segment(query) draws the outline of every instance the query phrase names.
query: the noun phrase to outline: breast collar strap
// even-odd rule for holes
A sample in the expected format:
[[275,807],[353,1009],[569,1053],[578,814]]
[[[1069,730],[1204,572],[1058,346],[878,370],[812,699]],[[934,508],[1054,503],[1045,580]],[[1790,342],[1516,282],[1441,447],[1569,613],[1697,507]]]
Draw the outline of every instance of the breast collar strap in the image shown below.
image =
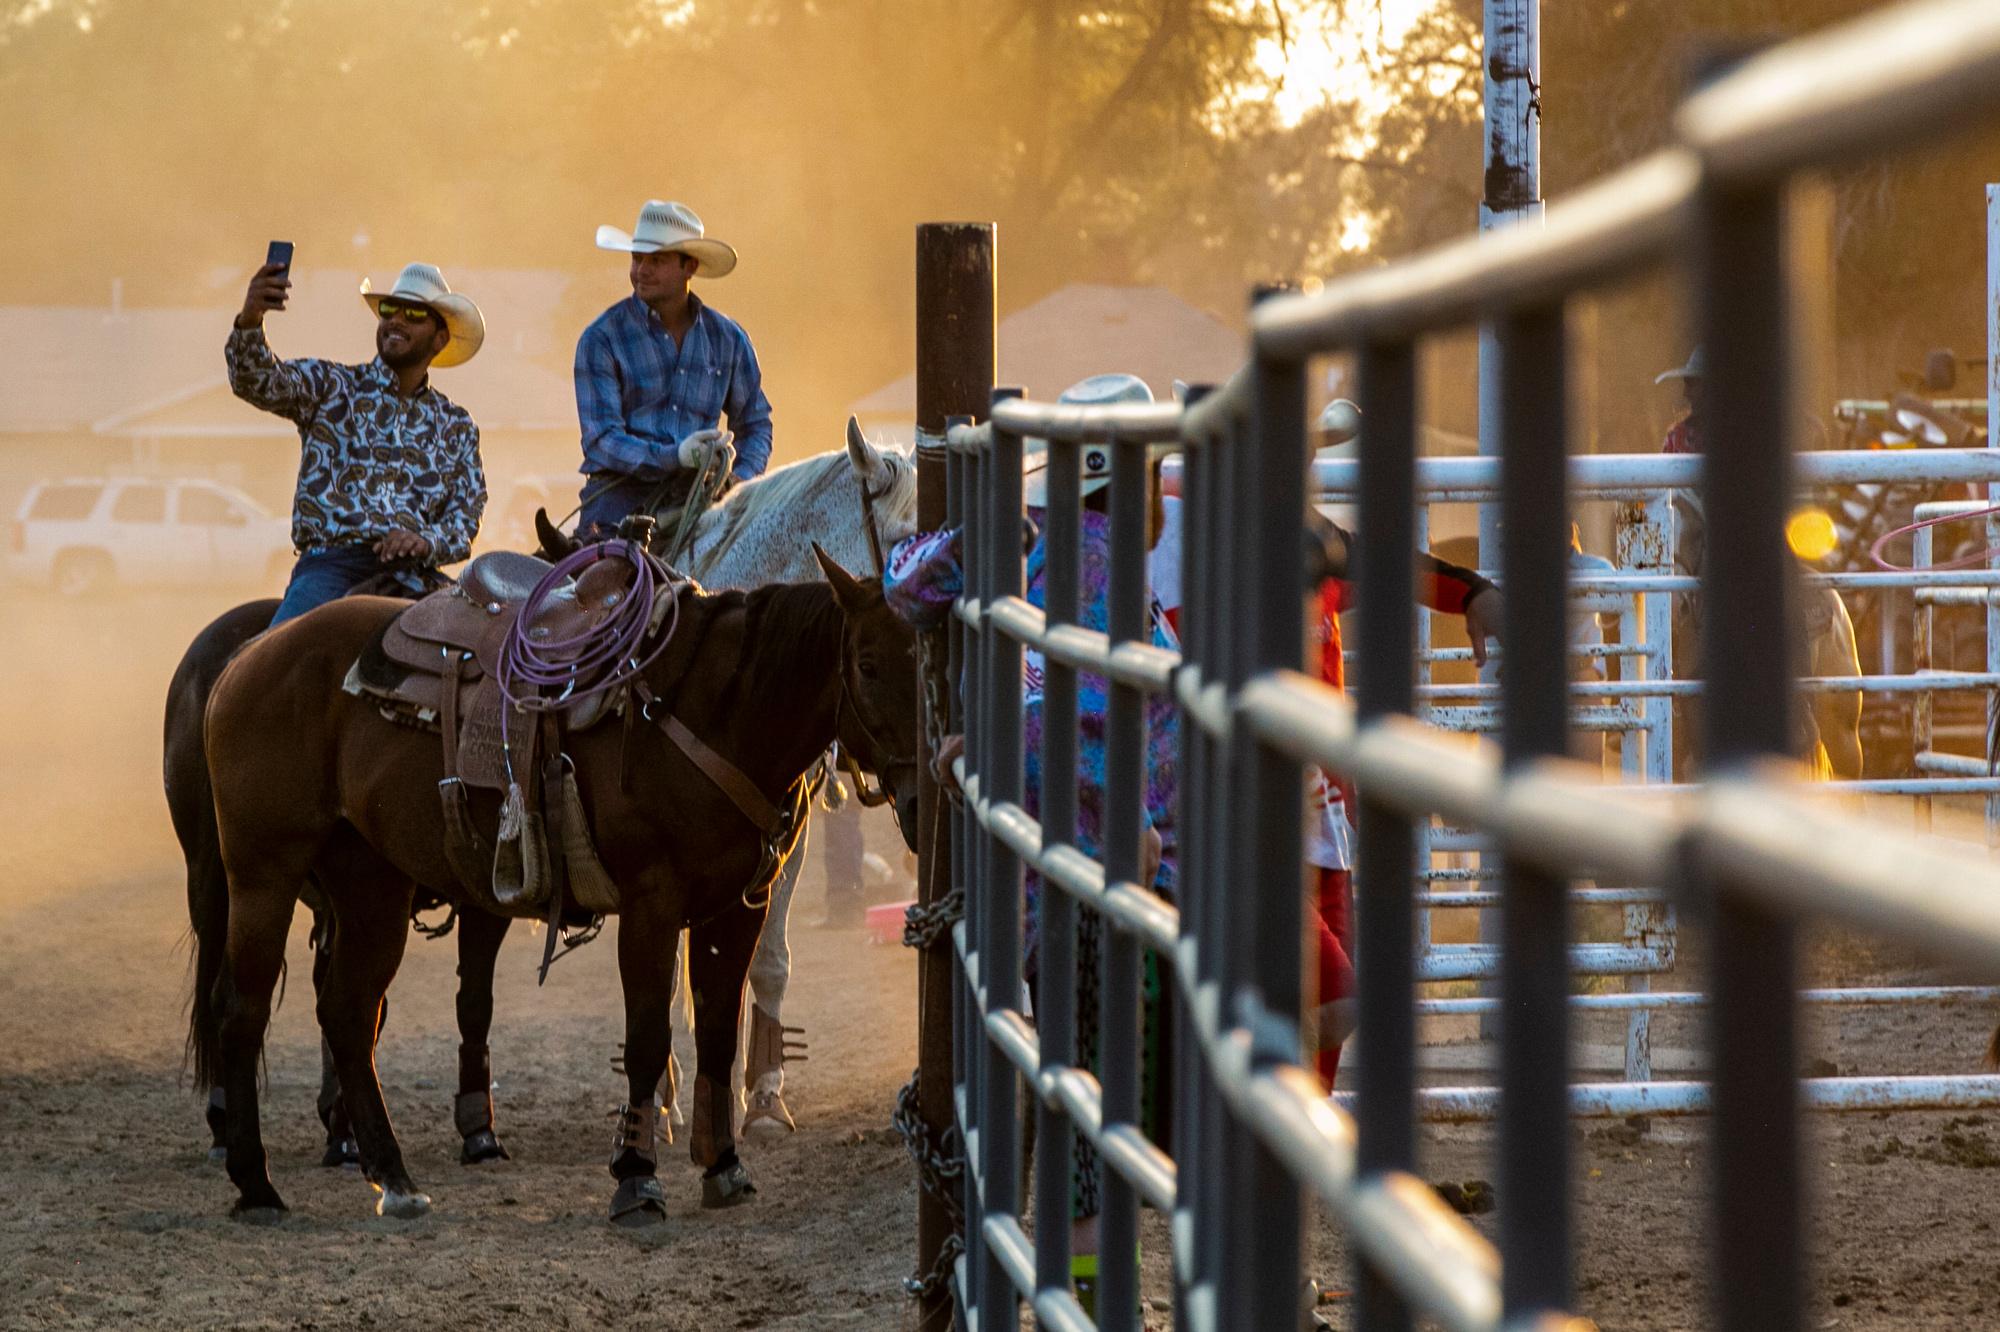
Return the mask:
[[784,825],[784,816],[742,771],[701,740],[661,703],[642,679],[634,685],[633,692],[643,718],[658,727],[672,744],[699,769],[766,838],[774,836]]

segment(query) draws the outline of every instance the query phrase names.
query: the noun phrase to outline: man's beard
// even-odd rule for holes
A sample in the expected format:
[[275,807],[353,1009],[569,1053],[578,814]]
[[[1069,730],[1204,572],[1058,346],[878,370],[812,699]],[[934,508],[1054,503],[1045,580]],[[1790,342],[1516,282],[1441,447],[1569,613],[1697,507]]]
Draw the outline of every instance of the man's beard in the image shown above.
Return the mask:
[[386,366],[392,370],[401,371],[422,365],[430,354],[427,344],[412,338],[401,351],[394,351],[378,343],[378,354]]

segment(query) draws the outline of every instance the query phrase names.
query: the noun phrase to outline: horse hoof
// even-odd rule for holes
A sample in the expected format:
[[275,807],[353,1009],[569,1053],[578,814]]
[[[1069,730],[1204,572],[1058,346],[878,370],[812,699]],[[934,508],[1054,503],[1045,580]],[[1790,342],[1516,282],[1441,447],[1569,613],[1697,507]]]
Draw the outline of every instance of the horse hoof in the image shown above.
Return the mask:
[[742,1205],[757,1193],[747,1170],[738,1160],[713,1175],[704,1176],[702,1183],[702,1207],[706,1209],[719,1209]]
[[214,1164],[225,1164],[227,1160],[227,1147],[220,1145],[215,1145],[208,1148],[207,1160]]
[[419,1219],[431,1211],[431,1200],[428,1195],[418,1192],[408,1193],[384,1188],[377,1199],[376,1212],[378,1216],[406,1220]]
[[655,1175],[639,1175],[620,1181],[610,1207],[609,1218],[614,1225],[629,1229],[638,1229],[660,1224],[666,1220],[666,1207],[663,1190]]
[[359,1168],[361,1161],[357,1140],[351,1136],[328,1140],[320,1165],[324,1168]]
[[232,1208],[231,1220],[247,1225],[268,1227],[280,1224],[288,1210],[282,1202],[274,1196],[269,1199],[252,1203],[241,1200]]
[[777,1140],[795,1131],[796,1123],[778,1092],[753,1092],[743,1118],[742,1135],[747,1140],[768,1142]]
[[491,1129],[481,1129],[465,1137],[462,1146],[461,1165],[471,1165],[510,1160],[511,1156]]

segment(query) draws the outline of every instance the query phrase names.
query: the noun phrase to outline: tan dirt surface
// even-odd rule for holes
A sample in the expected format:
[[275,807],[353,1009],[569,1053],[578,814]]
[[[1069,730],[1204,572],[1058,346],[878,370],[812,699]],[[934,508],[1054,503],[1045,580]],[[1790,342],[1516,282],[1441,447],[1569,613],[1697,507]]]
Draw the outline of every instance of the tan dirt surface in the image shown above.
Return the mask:
[[[821,909],[815,852],[794,917],[795,979],[786,1019],[806,1026],[812,1057],[789,1074],[798,1135],[743,1151],[761,1192],[750,1206],[717,1215],[698,1210],[698,1176],[678,1147],[662,1154],[670,1221],[641,1240],[607,1226],[609,1113],[624,1093],[608,1064],[623,1030],[610,938],[559,964],[547,988],[533,984],[539,940],[520,925],[501,956],[493,1046],[499,1131],[516,1159],[500,1166],[461,1168],[449,1113],[454,1074],[454,944],[414,940],[394,990],[379,1063],[411,1169],[437,1210],[416,1224],[380,1221],[357,1174],[318,1169],[317,1060],[301,913],[293,934],[291,991],[273,1026],[264,1122],[276,1181],[294,1212],[275,1230],[230,1223],[231,1185],[208,1159],[198,1099],[179,1082],[186,976],[182,874],[158,782],[160,709],[167,679],[184,644],[222,602],[191,597],[72,606],[31,596],[9,600],[17,632],[0,699],[7,837],[0,839],[0,1198],[0,1328],[805,1328],[910,1326],[898,1283],[912,1266],[914,1175],[887,1125],[893,1095],[914,1062],[914,966],[909,952],[811,928]],[[1860,1114],[1812,1119],[1813,1330],[2000,1328],[2000,1280],[1992,1260],[2000,1187],[2000,1115]],[[1703,1257],[1706,1121],[1657,1119],[1645,1135],[1613,1122],[1572,1129],[1580,1308],[1610,1330],[1708,1327]],[[1804,1053],[1849,1073],[1975,1072],[1994,1014],[1980,1007],[1822,1010],[1809,1025]],[[1905,955],[1840,937],[1814,938],[1806,970],[1819,983],[1949,979]],[[1494,1136],[1489,1127],[1425,1130],[1422,1171],[1432,1180],[1494,1179]],[[1165,1226],[1146,1217],[1148,1325],[1168,1322]],[[1341,1236],[1321,1226],[1312,1270],[1333,1293],[1350,1288]],[[1670,1017],[1656,1024],[1655,1049],[1700,1049],[1699,1019]],[[1336,1327],[1350,1326],[1351,1301],[1335,1293],[1321,1308]],[[1474,1224],[1495,1237],[1508,1220],[1505,1196]],[[1617,1041],[1619,1029],[1599,1022],[1579,1034],[1597,1044]],[[893,853],[892,833],[875,826],[870,848]]]

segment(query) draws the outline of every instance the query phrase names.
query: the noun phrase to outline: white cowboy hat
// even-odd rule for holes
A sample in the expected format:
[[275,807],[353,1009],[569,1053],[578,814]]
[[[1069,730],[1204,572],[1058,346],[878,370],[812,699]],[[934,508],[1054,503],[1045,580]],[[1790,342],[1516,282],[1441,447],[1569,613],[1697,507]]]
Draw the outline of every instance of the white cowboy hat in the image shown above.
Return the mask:
[[1332,436],[1324,442],[1328,445],[1343,444],[1357,437],[1361,427],[1361,412],[1357,405],[1349,399],[1337,397],[1328,402],[1317,419],[1316,428],[1322,436]]
[[691,210],[678,202],[650,200],[641,208],[635,229],[630,235],[610,225],[601,225],[596,232],[596,244],[600,249],[638,253],[679,252],[697,259],[700,277],[715,278],[726,276],[737,264],[735,249],[723,242],[705,237],[702,220]]
[[1705,354],[1702,346],[1698,345],[1693,348],[1685,365],[1665,371],[1655,377],[1655,384],[1663,384],[1670,380],[1702,379],[1705,375]]
[[[1057,397],[1060,404],[1099,406],[1120,403],[1152,403],[1155,397],[1143,379],[1127,373],[1091,375],[1066,389]],[[1023,444],[1030,451],[1024,455],[1024,504],[1043,509],[1048,505],[1047,441],[1029,437]],[[1079,496],[1087,496],[1108,484],[1111,478],[1111,450],[1103,444],[1086,444],[1080,454],[1081,476]]]
[[482,314],[476,304],[467,297],[452,292],[438,268],[426,263],[412,263],[405,266],[388,292],[375,292],[369,279],[364,278],[359,289],[362,298],[372,311],[378,312],[382,300],[394,299],[422,305],[434,311],[443,321],[449,335],[448,343],[431,362],[432,368],[447,368],[465,363],[477,353],[483,343],[485,328]]

